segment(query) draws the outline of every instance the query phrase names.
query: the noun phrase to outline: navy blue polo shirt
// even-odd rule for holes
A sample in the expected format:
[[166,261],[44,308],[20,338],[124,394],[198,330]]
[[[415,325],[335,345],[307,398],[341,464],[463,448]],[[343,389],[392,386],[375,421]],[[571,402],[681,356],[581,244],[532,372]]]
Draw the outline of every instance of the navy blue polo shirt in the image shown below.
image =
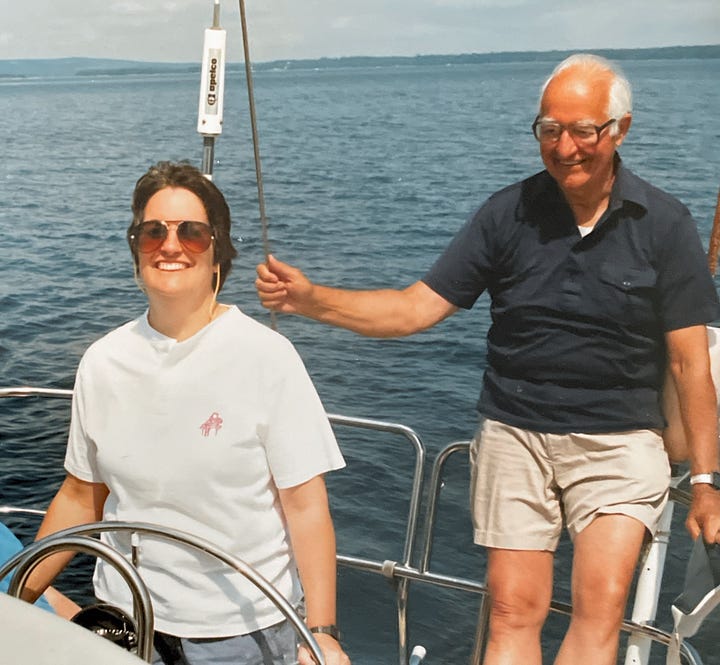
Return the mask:
[[469,309],[486,288],[491,298],[492,323],[487,340],[487,367],[477,409],[486,416],[511,425],[540,432],[615,432],[629,429],[664,427],[659,397],[666,364],[664,332],[713,321],[720,316],[720,306],[694,220],[683,203],[632,174],[619,160],[608,208],[591,233],[582,238],[568,204],[553,178],[544,171],[494,194],[469,219],[422,281],[453,305]]

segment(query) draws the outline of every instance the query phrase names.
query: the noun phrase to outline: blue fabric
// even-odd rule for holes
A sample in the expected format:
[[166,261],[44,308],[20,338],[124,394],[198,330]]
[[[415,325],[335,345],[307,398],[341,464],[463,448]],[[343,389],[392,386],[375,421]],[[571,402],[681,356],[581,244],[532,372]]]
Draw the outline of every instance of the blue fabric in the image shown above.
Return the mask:
[[217,638],[180,638],[155,631],[152,665],[237,665],[248,663],[267,665],[280,665],[297,662],[297,637],[293,626],[287,620],[275,625],[243,635]]
[[571,210],[553,178],[545,171],[494,194],[466,223],[422,281],[457,307],[470,308],[486,289],[491,297],[492,325],[488,333],[487,367],[478,408],[483,415],[510,425],[539,432],[608,432],[665,426],[658,398],[666,363],[664,332],[714,321],[720,316],[720,306],[694,220],[685,205],[631,173],[617,158],[617,171],[608,208],[591,233],[582,238]]
[[[15,536],[4,524],[0,523],[0,562],[3,564],[13,556],[23,549],[23,545]],[[43,595],[36,601],[35,605],[53,613],[52,608]],[[11,574],[0,580],[0,592],[7,593],[12,576]]]

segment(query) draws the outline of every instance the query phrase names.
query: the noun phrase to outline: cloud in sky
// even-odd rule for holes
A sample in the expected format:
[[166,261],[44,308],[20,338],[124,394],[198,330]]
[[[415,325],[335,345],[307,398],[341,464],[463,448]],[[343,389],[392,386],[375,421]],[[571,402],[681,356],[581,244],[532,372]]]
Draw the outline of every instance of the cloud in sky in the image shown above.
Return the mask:
[[[525,50],[623,48],[720,43],[720,2],[716,0],[632,0],[591,0],[445,0],[246,0],[252,59],[257,61],[354,55],[404,55]],[[86,56],[161,61],[194,61],[199,58],[203,29],[211,23],[213,0],[36,0],[32,2],[0,0],[2,20],[0,27],[0,59]],[[230,60],[242,60],[238,2],[222,1],[221,23],[229,32]]]

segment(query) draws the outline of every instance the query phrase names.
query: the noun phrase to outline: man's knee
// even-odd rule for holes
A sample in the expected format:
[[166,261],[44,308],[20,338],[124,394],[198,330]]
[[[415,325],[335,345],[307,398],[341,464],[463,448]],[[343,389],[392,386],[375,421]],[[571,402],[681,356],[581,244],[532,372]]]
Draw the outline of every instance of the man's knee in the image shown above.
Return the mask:
[[541,626],[544,622],[549,612],[551,595],[543,585],[530,584],[519,581],[507,580],[489,584],[490,608],[490,619],[491,629],[512,629]]
[[573,615],[579,618],[586,617],[593,620],[604,619],[612,623],[621,621],[626,607],[630,584],[628,580],[605,575],[600,575],[594,580],[585,580],[583,584],[577,586],[573,593]]
[[541,625],[548,614],[552,595],[553,561],[553,553],[546,551],[528,551],[496,549],[492,548],[488,550],[488,588],[490,599],[490,612],[491,628],[493,623],[511,628],[524,626]]
[[498,598],[491,595],[490,624],[491,630],[513,629],[535,627],[541,627],[547,616],[550,605],[526,598]]

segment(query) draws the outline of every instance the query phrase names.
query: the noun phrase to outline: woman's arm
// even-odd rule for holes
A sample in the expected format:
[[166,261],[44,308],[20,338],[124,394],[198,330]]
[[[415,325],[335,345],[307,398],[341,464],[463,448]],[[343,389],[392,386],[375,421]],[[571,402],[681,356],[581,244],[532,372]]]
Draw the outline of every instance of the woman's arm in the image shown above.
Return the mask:
[[70,620],[82,609],[79,605],[50,585],[44,592],[44,596],[56,614],[61,617]]
[[[336,625],[336,557],[335,537],[323,476],[316,476],[310,480],[298,486],[279,490],[280,499],[287,522],[294,555],[305,594],[308,627]],[[317,633],[315,637],[322,650],[328,665],[349,665],[349,659],[335,639],[327,634]],[[312,660],[306,650],[301,650],[299,661],[300,665],[312,665]]]
[[[109,492],[105,484],[85,482],[69,473],[50,504],[36,537],[38,539],[69,527],[98,521],[102,518],[103,506]],[[23,599],[33,602],[42,594],[73,557],[74,552],[61,552],[46,559],[33,570],[21,595]]]

